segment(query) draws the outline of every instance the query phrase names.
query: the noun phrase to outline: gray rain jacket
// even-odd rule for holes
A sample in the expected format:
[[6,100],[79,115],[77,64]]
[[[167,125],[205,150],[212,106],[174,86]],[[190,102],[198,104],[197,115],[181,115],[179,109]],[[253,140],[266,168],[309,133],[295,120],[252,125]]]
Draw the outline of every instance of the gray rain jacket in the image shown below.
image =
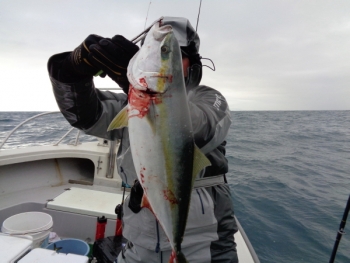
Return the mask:
[[[62,62],[69,53],[56,54],[50,58],[48,64],[48,69],[55,97],[62,114],[72,126],[82,130],[87,134],[110,140],[121,140],[117,155],[117,169],[123,181],[131,185],[137,178],[131,155],[127,128],[107,132],[107,127],[119,111],[127,105],[127,95],[123,93],[104,92],[94,88],[92,77],[84,78],[74,78],[65,76],[61,69]],[[194,189],[192,194],[190,210],[184,240],[182,244],[182,251],[190,262],[238,262],[233,234],[238,230],[234,217],[233,207],[229,188],[227,184],[222,184],[216,186]],[[231,122],[229,108],[225,99],[218,91],[206,86],[198,86],[187,91],[195,142],[210,161],[212,165],[208,167],[201,173],[200,177],[206,177],[225,174],[228,170],[228,164],[225,155],[225,141]],[[143,209],[135,215],[125,204],[123,222],[123,234],[133,245],[124,254],[133,253],[128,262],[159,262],[160,254],[166,254],[171,252],[170,245],[163,231],[159,226],[153,214],[147,209]]]

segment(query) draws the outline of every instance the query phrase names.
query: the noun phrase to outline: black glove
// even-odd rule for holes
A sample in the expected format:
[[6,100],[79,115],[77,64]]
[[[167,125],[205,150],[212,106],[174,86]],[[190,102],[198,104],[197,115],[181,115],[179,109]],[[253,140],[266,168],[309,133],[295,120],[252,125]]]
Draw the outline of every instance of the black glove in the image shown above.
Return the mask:
[[102,69],[104,73],[105,73],[121,87],[125,93],[128,93],[129,86],[129,82],[127,78],[127,67],[131,58],[132,58],[139,49],[139,47],[130,41],[126,39],[120,35],[116,35],[111,39],[105,38],[99,41],[98,44],[94,44],[89,46],[90,51],[89,60],[96,68]]
[[62,66],[62,70],[69,76],[92,76],[98,73],[100,69],[93,66],[89,61],[89,46],[93,44],[97,44],[103,38],[97,35],[90,35],[73,51],[72,51],[70,55],[64,61]]
[[131,189],[129,201],[128,207],[135,213],[138,213],[141,209],[141,202],[143,195],[143,189],[139,181],[137,180],[135,180],[134,184]]

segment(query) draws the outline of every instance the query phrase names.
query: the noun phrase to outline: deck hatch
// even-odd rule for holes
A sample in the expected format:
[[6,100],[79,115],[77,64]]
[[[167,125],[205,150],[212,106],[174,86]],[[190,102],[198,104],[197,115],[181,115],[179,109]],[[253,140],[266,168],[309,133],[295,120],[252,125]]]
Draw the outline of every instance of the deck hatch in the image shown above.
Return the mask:
[[107,218],[112,219],[116,219],[115,207],[122,202],[122,194],[112,193],[94,190],[73,187],[66,191],[47,203],[47,208],[50,209],[93,216],[98,216],[100,217],[104,215]]

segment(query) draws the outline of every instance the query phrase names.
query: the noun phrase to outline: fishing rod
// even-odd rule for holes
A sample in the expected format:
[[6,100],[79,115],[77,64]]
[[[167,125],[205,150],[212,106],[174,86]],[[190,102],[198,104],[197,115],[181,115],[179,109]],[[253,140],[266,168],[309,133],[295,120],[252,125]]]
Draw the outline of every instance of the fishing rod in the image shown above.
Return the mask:
[[[145,24],[144,27],[144,31],[143,31],[135,37],[130,40],[132,43],[136,44],[145,38],[148,32],[149,32],[153,25],[162,20],[163,20],[163,16],[158,19],[152,23],[149,27],[146,28],[147,18],[148,20],[148,15],[150,7],[152,1],[150,1],[148,9],[146,16]],[[202,0],[200,0],[200,2],[197,19],[196,26],[196,34],[197,32],[198,26],[200,14],[202,2]]]
[[333,249],[331,257],[329,263],[333,263],[334,262],[338,247],[343,234],[345,234],[345,231],[344,231],[348,214],[349,214],[350,206],[350,194],[347,203],[340,226],[338,232],[335,243]]
[[196,34],[197,32],[199,20],[201,7],[202,1],[202,0],[200,0],[200,3],[198,13],[196,27]]
[[149,12],[152,1],[150,1],[147,12],[144,26],[144,30],[145,30],[147,22]]
[[[164,17],[163,16],[158,19],[152,23],[149,27],[145,28],[146,26],[147,21],[148,17],[149,10],[151,3],[151,1],[150,1],[146,17],[145,25],[144,27],[145,29],[139,34],[130,40],[132,43],[136,44],[141,41],[145,38],[148,32],[149,32],[153,25],[163,20]],[[202,2],[202,0],[200,0],[200,2],[197,19],[196,28],[196,34],[197,32],[198,26],[201,8]],[[211,59],[208,59],[212,62],[214,69],[206,65],[203,65],[215,71],[215,66]],[[102,74],[103,72],[101,69],[99,72],[94,75],[94,76],[98,76]],[[208,58],[204,58],[202,59],[206,59]]]

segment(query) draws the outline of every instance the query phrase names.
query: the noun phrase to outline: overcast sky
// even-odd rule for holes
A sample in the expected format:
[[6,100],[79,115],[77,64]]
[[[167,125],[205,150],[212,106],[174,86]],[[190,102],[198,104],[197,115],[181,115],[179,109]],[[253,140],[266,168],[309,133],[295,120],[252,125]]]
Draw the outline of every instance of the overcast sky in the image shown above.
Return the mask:
[[[198,29],[201,40],[200,54],[211,59],[215,62],[216,72],[205,67],[202,83],[216,88],[227,97],[231,110],[350,110],[350,0],[323,0],[203,0]],[[187,17],[195,28],[200,0],[163,0],[153,1],[141,0],[90,0],[1,0],[0,5],[0,111],[45,111],[58,110],[53,94],[46,67],[48,58],[53,54],[71,50],[78,46],[91,32],[108,38],[120,33],[130,40],[144,29],[148,7],[150,6],[147,25],[161,16],[180,16]],[[107,79],[95,78],[96,87],[115,87],[114,82]]]

